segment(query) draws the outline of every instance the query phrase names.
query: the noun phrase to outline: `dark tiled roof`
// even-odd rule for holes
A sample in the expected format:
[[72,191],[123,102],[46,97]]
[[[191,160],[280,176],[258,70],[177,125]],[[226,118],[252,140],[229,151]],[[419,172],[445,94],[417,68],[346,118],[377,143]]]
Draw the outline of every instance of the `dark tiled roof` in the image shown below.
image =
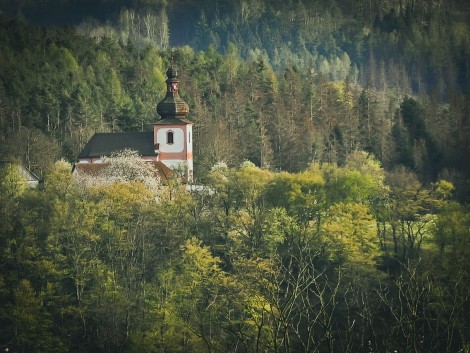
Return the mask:
[[166,97],[158,103],[157,108],[157,112],[162,118],[166,118],[172,116],[183,116],[187,114],[189,110],[188,104],[181,99],[177,93],[171,94],[172,93],[167,93]]
[[183,117],[188,114],[189,108],[188,104],[182,99],[180,97],[178,93],[178,85],[179,81],[177,78],[177,69],[171,66],[167,71],[166,74],[168,78],[165,82],[167,83],[167,91],[164,99],[157,104],[157,112],[162,118],[179,117]]
[[127,149],[137,151],[140,156],[156,156],[155,152],[153,132],[125,132],[123,133],[95,133],[83,149],[78,156],[78,158],[92,158],[90,157],[98,158],[104,156],[109,156],[113,153]]

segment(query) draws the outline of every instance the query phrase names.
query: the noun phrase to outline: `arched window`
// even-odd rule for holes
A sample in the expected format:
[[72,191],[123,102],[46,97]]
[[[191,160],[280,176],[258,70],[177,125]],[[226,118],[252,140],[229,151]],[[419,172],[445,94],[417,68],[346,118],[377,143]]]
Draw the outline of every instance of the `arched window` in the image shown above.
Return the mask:
[[168,131],[167,134],[167,144],[173,144],[174,142],[174,133],[172,131]]

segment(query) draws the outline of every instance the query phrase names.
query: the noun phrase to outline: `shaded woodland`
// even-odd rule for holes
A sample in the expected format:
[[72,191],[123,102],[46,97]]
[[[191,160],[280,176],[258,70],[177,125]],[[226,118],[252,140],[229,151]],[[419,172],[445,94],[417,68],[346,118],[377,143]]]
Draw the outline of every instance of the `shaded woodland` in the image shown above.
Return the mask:
[[402,352],[456,352],[469,350],[469,238],[470,214],[467,208],[452,200],[453,185],[443,179],[426,188],[409,169],[401,168],[386,174],[375,158],[364,152],[355,152],[339,167],[332,164],[312,165],[301,173],[274,173],[246,161],[236,169],[219,162],[207,176],[206,189],[190,192],[176,183],[157,188],[154,183],[123,180],[122,175],[136,175],[144,163],[138,158],[124,164],[121,156],[112,170],[119,178],[108,175],[108,182],[77,178],[71,175],[69,164],[57,161],[46,176],[42,190],[28,190],[13,168],[3,171],[1,187],[0,338],[1,346],[17,352]]
[[[264,1],[149,1],[93,1],[54,1],[0,0],[0,129],[0,158],[23,163],[44,180],[39,190],[28,190],[14,168],[0,170],[0,348],[20,352],[466,352],[470,349],[469,323],[470,175],[470,49],[469,6],[463,1]],[[155,109],[165,92],[165,74],[172,58],[178,69],[181,96],[190,106],[189,118],[194,124],[195,183],[206,187],[189,192],[179,184],[160,185],[113,178],[101,183],[74,178],[69,171],[81,148],[95,132],[148,131],[158,118]],[[135,159],[124,168],[144,170]]]

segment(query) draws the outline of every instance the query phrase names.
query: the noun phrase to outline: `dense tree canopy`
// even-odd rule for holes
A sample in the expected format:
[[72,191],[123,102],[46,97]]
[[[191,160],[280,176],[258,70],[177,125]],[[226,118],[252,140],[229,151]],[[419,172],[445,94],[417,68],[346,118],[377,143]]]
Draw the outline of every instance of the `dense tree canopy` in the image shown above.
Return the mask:
[[[21,180],[12,170],[6,170],[0,199],[2,212],[0,273],[1,321],[0,337],[2,346],[21,352],[55,351],[60,352],[129,352],[140,351],[163,352],[340,352],[363,351],[451,352],[468,347],[468,305],[469,287],[467,246],[468,210],[450,198],[453,184],[442,180],[431,188],[424,188],[410,171],[400,170],[385,177],[383,169],[372,156],[360,152],[344,167],[313,165],[302,173],[273,173],[246,162],[236,169],[220,164],[212,168],[205,188],[190,192],[182,186],[166,186],[158,190],[156,199],[143,181],[108,180],[107,184],[85,183],[70,175],[70,166],[62,161],[53,165],[42,190],[28,190],[13,180]],[[362,168],[353,169],[358,162]]]
[[[457,352],[469,351],[470,283],[469,270],[470,184],[469,81],[470,34],[467,8],[459,1],[370,0],[318,1],[251,0],[173,1],[3,0],[0,6],[0,53],[0,159],[25,164],[44,180],[39,189],[28,189],[14,163],[0,170],[0,349],[21,352]],[[165,92],[165,73],[172,60],[178,67],[182,98],[189,103],[194,132],[196,187],[187,189],[175,181],[161,184],[135,154],[128,152],[110,157],[108,172],[99,179],[73,177],[71,164],[94,132],[147,131],[158,118],[155,109]]]

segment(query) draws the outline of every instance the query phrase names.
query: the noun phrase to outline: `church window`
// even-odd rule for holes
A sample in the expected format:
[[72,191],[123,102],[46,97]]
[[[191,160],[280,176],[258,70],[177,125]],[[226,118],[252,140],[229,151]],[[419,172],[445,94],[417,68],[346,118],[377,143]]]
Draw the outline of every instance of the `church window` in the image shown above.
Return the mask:
[[167,144],[173,144],[174,142],[174,133],[172,131],[168,131],[170,132],[167,132]]

